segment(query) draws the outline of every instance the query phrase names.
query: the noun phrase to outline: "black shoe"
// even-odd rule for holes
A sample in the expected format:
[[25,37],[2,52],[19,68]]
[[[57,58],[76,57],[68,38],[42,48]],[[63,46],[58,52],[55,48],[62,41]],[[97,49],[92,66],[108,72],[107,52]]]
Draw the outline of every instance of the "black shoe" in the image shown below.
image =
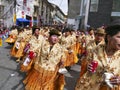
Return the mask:
[[68,67],[64,67],[69,71],[71,70],[71,67],[70,66],[66,66]]

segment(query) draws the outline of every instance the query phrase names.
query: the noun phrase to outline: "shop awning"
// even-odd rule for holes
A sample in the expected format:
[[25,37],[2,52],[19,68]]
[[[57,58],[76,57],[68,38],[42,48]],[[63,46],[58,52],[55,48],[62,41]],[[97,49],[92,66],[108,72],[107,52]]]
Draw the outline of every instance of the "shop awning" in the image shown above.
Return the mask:
[[30,23],[30,21],[24,18],[17,18],[16,21],[16,25],[24,27],[25,26],[29,25]]
[[17,21],[22,22],[30,22],[30,21],[24,18],[17,18]]

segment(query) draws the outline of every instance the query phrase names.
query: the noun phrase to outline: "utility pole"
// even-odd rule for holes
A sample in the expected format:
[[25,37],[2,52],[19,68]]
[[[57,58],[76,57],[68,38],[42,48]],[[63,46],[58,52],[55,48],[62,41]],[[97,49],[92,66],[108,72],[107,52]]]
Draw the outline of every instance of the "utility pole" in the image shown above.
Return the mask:
[[87,0],[86,4],[85,17],[84,25],[84,29],[87,29],[88,21],[89,9],[90,4],[90,0]]

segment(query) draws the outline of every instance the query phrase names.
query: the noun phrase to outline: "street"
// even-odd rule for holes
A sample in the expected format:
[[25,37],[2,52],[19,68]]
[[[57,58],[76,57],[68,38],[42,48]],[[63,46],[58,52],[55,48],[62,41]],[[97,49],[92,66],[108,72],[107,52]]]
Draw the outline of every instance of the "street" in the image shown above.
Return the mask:
[[[24,86],[22,82],[25,76],[25,73],[19,72],[19,64],[15,62],[16,59],[10,56],[10,50],[12,46],[7,44],[8,43],[3,43],[3,45],[4,46],[0,47],[0,90],[24,90]],[[66,83],[64,90],[74,90],[75,85],[78,77],[79,77],[80,70],[80,66],[76,64],[77,65],[72,66],[70,71],[68,72],[70,73],[65,73],[65,77]]]

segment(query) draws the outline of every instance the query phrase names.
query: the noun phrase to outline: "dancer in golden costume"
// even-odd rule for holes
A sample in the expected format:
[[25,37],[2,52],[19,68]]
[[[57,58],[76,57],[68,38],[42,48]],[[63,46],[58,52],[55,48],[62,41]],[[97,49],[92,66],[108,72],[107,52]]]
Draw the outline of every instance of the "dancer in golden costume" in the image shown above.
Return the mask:
[[5,41],[5,42],[10,44],[14,44],[17,38],[18,32],[17,27],[15,26],[13,27],[12,28],[12,29],[9,35],[9,36]]
[[[63,61],[64,52],[61,46],[58,42],[59,42],[58,36],[60,35],[58,31],[54,29],[49,31],[49,36],[48,40],[43,39],[41,42],[41,46],[35,51],[31,54],[29,54],[28,60],[29,62],[33,61],[32,62],[31,68],[27,74],[27,75],[24,81],[23,81],[25,85],[25,90],[63,90],[65,82],[64,80],[64,76],[62,74],[58,73],[59,68],[61,67],[62,63],[64,60]],[[24,61],[24,63],[23,64],[27,66]],[[31,56],[33,57],[35,58],[31,58]],[[29,67],[29,64],[28,65]]]
[[88,53],[87,57],[85,57],[81,65],[81,68],[80,77],[77,82],[75,89],[76,90],[120,90],[120,25],[111,25],[106,28],[106,39],[105,37],[106,44],[103,44],[99,45]]

